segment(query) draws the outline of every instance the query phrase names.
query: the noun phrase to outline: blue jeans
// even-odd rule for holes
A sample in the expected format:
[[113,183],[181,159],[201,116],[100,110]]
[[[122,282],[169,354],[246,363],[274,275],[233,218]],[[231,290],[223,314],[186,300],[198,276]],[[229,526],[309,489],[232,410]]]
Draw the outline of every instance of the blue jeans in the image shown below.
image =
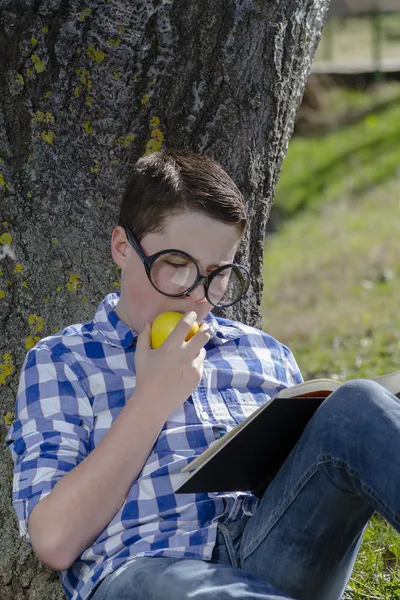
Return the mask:
[[377,510],[396,530],[400,532],[400,401],[380,385],[371,381],[359,379],[345,384],[325,400],[308,424],[300,439],[280,470],[265,492],[255,513],[231,524],[219,524],[217,543],[211,561],[162,557],[143,557],[134,559],[107,577],[95,591],[92,600],[221,600],[244,599],[275,600],[279,598],[303,600],[340,600],[350,578],[365,528],[373,513]]

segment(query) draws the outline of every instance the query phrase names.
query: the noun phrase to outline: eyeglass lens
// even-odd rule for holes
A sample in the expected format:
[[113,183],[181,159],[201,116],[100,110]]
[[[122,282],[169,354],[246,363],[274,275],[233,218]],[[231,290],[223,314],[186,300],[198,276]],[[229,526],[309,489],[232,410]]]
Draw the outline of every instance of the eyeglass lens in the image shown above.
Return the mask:
[[175,253],[168,253],[160,256],[152,265],[150,273],[153,284],[161,291],[168,294],[178,294],[186,292],[194,283],[197,278],[198,271],[195,263],[189,260],[186,256]]
[[[183,294],[191,288],[197,280],[198,272],[195,262],[190,260],[187,256],[176,253],[168,253],[160,256],[151,266],[150,275],[152,281],[155,287],[161,292],[171,295]],[[211,280],[208,290],[208,296],[210,301],[214,304],[220,306],[233,302],[242,295],[247,286],[248,276],[246,271],[239,266],[235,267],[229,266],[218,272]]]

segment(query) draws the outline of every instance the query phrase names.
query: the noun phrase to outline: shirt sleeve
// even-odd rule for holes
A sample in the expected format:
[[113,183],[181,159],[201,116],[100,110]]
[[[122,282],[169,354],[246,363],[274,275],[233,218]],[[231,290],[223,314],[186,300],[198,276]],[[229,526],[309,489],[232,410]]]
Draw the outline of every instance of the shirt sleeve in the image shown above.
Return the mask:
[[93,428],[93,414],[90,401],[74,371],[74,364],[69,365],[51,349],[44,346],[32,348],[26,356],[21,371],[16,401],[15,420],[6,437],[6,442],[11,452],[14,463],[12,502],[18,518],[20,537],[25,536],[26,542],[31,545],[27,527],[30,514],[38,502],[50,493],[62,476],[69,472],[87,456],[90,450],[90,435]]
[[289,388],[290,387],[303,382],[303,378],[294,356],[290,349],[286,346],[282,344],[286,369],[287,384]]

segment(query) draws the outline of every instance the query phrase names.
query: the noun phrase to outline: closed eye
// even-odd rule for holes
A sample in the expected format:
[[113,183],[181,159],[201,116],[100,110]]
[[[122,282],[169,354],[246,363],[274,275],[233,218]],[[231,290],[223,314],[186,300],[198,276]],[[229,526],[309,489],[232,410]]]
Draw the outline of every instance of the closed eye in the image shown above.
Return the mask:
[[166,264],[170,265],[168,266],[179,267],[183,267],[188,266],[188,263],[175,263],[168,261],[166,261]]

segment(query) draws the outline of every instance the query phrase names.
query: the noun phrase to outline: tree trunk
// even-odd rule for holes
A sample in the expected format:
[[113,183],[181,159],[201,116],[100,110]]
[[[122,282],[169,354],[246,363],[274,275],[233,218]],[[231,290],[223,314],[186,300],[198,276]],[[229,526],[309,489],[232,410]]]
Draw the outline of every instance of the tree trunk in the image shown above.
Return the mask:
[[[103,295],[119,289],[118,273],[110,254],[110,236],[117,217],[119,200],[133,162],[145,152],[151,152],[163,146],[192,149],[215,157],[226,168],[246,197],[251,223],[237,259],[251,267],[252,283],[248,299],[224,314],[260,327],[261,278],[265,228],[275,188],[322,26],[329,0],[158,0],[86,0],[0,0],[0,431],[2,443],[12,419],[20,369],[27,350],[40,339],[69,324],[90,320]],[[4,600],[64,598],[56,575],[45,568],[19,538],[11,502],[12,463],[4,442],[0,449],[0,518],[0,597]]]

